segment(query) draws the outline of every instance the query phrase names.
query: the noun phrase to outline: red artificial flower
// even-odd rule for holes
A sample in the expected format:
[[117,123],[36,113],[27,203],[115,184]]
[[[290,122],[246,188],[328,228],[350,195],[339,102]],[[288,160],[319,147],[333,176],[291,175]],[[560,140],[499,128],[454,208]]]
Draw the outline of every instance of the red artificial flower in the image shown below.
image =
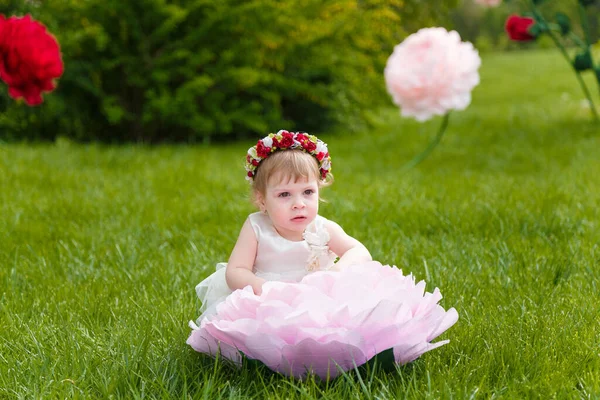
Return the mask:
[[293,145],[294,141],[293,137],[295,136],[291,133],[287,132],[283,132],[281,141],[279,141],[280,147],[281,148],[287,148]]
[[296,136],[296,140],[300,142],[302,142],[309,139],[308,138],[308,137],[302,133],[298,133]]
[[302,146],[306,151],[311,152],[315,150],[316,148],[316,144],[311,141],[307,139],[301,142]]
[[319,152],[316,156],[316,157],[319,162],[322,161],[326,154],[327,153],[321,152]]
[[523,17],[516,15],[511,15],[507,20],[505,25],[505,29],[510,39],[516,41],[530,41],[536,39],[537,35],[531,33],[530,28],[536,23],[534,19],[527,17]]
[[254,159],[252,159],[251,164],[254,166],[258,166],[259,164],[258,160]]
[[257,155],[262,158],[266,158],[271,152],[271,148],[270,147],[266,147],[263,143],[262,140],[259,140],[257,144]]
[[24,98],[26,103],[31,106],[38,105],[43,101],[41,92],[49,92],[55,89],[55,80],[63,74],[64,68],[58,42],[46,29],[44,25],[34,20],[28,15],[22,18],[12,17],[7,19],[0,14],[0,77],[9,87],[9,95],[15,99]]

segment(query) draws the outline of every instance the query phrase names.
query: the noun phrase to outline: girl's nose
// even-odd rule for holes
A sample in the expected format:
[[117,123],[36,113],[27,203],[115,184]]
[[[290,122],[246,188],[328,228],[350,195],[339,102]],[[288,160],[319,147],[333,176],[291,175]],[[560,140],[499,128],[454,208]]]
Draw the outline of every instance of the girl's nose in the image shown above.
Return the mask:
[[293,209],[300,209],[305,207],[304,201],[300,198],[296,198],[293,204]]

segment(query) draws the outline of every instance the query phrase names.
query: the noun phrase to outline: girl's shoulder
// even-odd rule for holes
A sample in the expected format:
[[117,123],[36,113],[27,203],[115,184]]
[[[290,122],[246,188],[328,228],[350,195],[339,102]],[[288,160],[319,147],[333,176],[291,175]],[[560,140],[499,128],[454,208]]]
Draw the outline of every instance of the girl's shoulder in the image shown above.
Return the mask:
[[272,228],[272,223],[269,217],[265,214],[261,212],[256,212],[251,214],[247,218],[251,225],[253,229],[256,236],[257,240],[259,239],[262,233]]
[[328,233],[330,227],[332,222],[328,219],[320,215],[316,215],[318,216],[315,218],[314,225],[315,225],[317,230],[320,231],[320,230],[324,231]]
[[340,237],[344,237],[347,235],[346,234],[343,228],[337,223],[335,221],[324,218],[323,219],[323,223],[322,221],[321,225],[325,231],[326,230],[330,238],[331,239],[336,240],[340,238]]
[[322,216],[323,215],[318,214],[316,217],[316,220],[323,222],[325,222],[330,221],[327,218]]
[[328,230],[332,228],[334,229],[340,226],[334,221],[322,216],[318,215],[317,219],[319,220],[319,224]]
[[254,224],[264,222],[265,218],[267,220],[269,219],[267,215],[261,212],[255,212],[248,215],[248,218],[252,224]]

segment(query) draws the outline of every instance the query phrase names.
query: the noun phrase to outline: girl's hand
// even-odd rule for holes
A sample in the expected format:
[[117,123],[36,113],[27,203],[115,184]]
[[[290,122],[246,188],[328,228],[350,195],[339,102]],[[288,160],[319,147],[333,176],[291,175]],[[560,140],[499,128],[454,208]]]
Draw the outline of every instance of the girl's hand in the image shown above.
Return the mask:
[[251,284],[252,288],[255,295],[260,296],[262,293],[262,285],[266,282],[264,279],[260,278],[256,278],[255,280],[256,281]]
[[[340,271],[346,267],[354,264],[358,264],[360,262],[356,262],[348,257],[339,260],[328,270],[333,271]],[[365,259],[367,261],[371,261],[366,259]]]

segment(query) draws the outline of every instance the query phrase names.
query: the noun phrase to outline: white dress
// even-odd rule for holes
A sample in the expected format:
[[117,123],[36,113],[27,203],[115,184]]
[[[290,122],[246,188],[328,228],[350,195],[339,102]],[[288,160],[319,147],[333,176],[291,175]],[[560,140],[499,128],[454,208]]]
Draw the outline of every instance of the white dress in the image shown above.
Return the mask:
[[190,322],[192,330],[187,342],[196,351],[213,356],[219,355],[238,365],[242,365],[242,354],[248,358],[258,360],[274,371],[300,378],[311,372],[324,379],[329,379],[363,364],[384,351],[398,364],[410,362],[426,352],[448,343],[448,339],[432,342],[459,319],[456,310],[451,308],[447,311],[438,303],[442,297],[437,287],[432,293],[425,292],[425,282],[415,282],[413,275],[405,275],[397,268],[372,261],[349,265],[338,271],[326,270],[333,264],[334,256],[328,249],[329,236],[324,226],[325,218],[317,217],[304,233],[304,241],[295,242],[284,239],[276,231],[266,215],[258,213],[248,216],[259,244],[253,270],[256,275],[267,280],[260,295],[255,294],[250,286],[231,292],[225,281],[225,263],[218,264],[216,271],[196,287],[198,294],[203,303],[202,314],[196,323]]
[[[258,212],[251,214],[248,218],[255,233],[258,242],[257,253],[253,268],[254,275],[269,281],[298,282],[309,273],[319,270],[327,270],[332,266],[336,257],[329,249],[327,245],[330,238],[325,226],[326,218],[318,215],[313,222],[309,225],[304,233],[302,241],[291,241],[282,237],[275,229],[269,217],[265,214]],[[202,313],[197,321],[198,325],[204,317],[216,314],[216,307],[222,302],[233,292],[226,283],[225,274],[227,263],[222,262],[217,264],[216,271],[196,286],[196,292],[202,303],[200,310]]]

